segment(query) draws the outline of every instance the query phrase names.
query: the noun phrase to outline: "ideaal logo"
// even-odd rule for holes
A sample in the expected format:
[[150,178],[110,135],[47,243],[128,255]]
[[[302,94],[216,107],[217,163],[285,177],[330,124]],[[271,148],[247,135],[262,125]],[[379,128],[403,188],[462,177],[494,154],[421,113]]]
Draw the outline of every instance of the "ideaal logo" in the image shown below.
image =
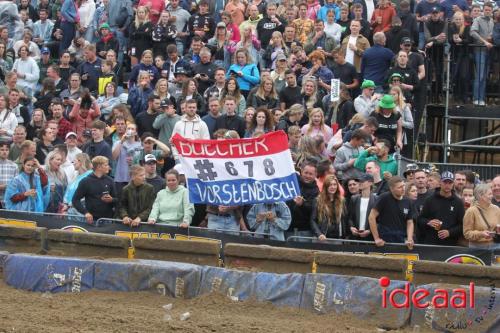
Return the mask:
[[[417,288],[410,294],[410,283],[407,281],[403,289],[396,288],[388,294],[387,288],[390,284],[390,279],[386,277],[381,277],[378,282],[382,288],[382,307],[387,308],[388,299],[391,306],[395,308],[410,308],[410,301],[414,307],[422,309],[427,308],[431,306],[436,309],[452,307],[456,309],[469,307],[470,308],[475,308],[474,288],[474,284],[472,281],[469,285],[468,291],[464,288],[456,288],[451,291],[451,298],[448,290],[439,288],[434,290],[433,294],[428,290],[421,288]],[[396,295],[402,295],[403,299],[402,303],[396,302]],[[424,301],[428,296],[432,296],[431,301]]]

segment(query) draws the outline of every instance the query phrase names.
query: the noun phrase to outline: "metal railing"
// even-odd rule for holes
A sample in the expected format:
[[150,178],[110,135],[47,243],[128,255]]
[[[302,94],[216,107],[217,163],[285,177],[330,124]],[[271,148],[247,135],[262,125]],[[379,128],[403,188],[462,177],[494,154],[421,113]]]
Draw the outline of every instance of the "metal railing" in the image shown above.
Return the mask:
[[[260,237],[266,238],[270,238],[271,234],[266,233],[262,233],[250,231],[219,229],[213,229],[201,227],[193,226],[189,226],[184,228],[177,225],[172,225],[164,224],[166,225],[159,224],[157,225],[164,226],[173,228],[177,228],[179,230],[186,230],[188,237],[193,236],[198,236],[196,235],[192,235],[191,232],[199,230],[204,232],[209,231],[217,232],[232,235]],[[94,226],[101,226],[108,223],[112,223],[123,224],[123,221],[119,219],[100,218],[94,222]],[[138,228],[141,226],[154,226],[157,224],[152,224],[145,222],[140,222]],[[131,226],[131,230],[135,227]]]

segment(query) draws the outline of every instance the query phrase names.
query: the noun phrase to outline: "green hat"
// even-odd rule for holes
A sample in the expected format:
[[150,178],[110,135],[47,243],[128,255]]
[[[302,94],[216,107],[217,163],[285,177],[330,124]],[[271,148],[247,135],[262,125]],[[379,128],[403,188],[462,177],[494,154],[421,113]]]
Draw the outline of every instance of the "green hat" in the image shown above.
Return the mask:
[[371,80],[364,80],[361,86],[361,89],[369,88],[373,88],[375,87],[375,83]]
[[395,76],[396,77],[400,78],[401,81],[403,78],[401,74],[397,73],[393,73],[390,77],[388,81],[389,84]]
[[392,109],[396,107],[393,97],[390,95],[384,95],[380,101],[378,105],[380,108],[385,109]]
[[107,29],[110,30],[110,27],[108,23],[104,23],[100,26],[99,30],[103,29]]

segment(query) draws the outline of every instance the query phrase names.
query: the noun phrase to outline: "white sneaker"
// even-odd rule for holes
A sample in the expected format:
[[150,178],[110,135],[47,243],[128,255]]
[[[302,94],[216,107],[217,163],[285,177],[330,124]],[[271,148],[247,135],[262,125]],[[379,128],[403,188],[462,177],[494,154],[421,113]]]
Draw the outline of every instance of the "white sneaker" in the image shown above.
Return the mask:
[[473,105],[479,105],[479,100],[474,100],[473,103]]
[[479,106],[486,106],[486,105],[485,101],[479,101]]

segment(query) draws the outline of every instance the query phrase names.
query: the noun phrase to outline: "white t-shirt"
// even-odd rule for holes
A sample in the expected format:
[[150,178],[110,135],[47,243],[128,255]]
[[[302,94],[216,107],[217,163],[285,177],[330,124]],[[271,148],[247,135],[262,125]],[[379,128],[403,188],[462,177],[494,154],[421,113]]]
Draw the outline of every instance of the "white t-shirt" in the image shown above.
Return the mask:
[[350,44],[354,44],[355,45],[357,41],[357,37],[349,36],[349,38],[346,51],[346,56],[345,58],[347,62],[353,65],[354,65],[354,59],[355,53],[349,47]]
[[374,11],[375,10],[374,1],[375,0],[365,0],[366,5],[367,9],[367,21],[370,22]]
[[368,208],[369,198],[359,198],[361,199],[360,204],[360,208],[359,221],[359,229],[357,229],[361,231],[365,230],[366,218]]

